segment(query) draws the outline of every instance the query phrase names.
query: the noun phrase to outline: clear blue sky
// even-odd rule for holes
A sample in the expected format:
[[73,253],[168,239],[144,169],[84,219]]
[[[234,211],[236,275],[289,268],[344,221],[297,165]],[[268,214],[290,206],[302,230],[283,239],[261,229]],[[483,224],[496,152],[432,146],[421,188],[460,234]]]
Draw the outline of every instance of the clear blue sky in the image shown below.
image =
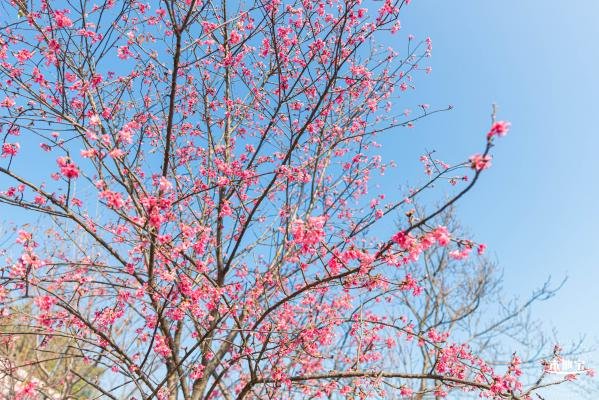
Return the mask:
[[[530,0],[415,0],[402,12],[402,32],[413,33],[419,38],[430,36],[433,40],[432,75],[416,79],[416,99],[432,106],[455,105],[455,110],[425,120],[408,134],[419,137],[414,142],[454,161],[481,148],[483,135],[488,126],[491,104],[498,103],[498,118],[512,121],[512,130],[494,149],[494,164],[479,184],[459,206],[459,215],[480,241],[487,242],[491,253],[505,270],[505,289],[508,294],[524,296],[552,275],[557,282],[567,274],[569,280],[558,296],[535,308],[535,315],[545,321],[547,329],[557,328],[560,340],[567,342],[582,333],[588,335],[589,344],[595,344],[599,333],[598,305],[599,301],[599,193],[598,162],[599,134],[596,121],[599,102],[599,0],[579,0],[575,2]],[[598,352],[588,357],[597,370]],[[551,399],[570,399],[572,395],[562,394]]]

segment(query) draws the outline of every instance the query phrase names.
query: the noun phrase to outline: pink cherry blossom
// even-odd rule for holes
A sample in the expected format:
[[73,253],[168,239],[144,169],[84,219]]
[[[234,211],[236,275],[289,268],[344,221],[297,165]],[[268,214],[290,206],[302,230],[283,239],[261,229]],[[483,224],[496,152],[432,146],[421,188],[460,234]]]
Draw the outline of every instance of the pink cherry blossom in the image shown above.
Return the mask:
[[32,58],[33,56],[33,52],[32,52],[27,49],[23,49],[15,53],[15,56],[19,62],[19,63],[23,63]]
[[2,107],[9,108],[13,107],[16,103],[14,99],[10,97],[6,97],[0,102],[0,106]]
[[475,170],[476,171],[481,171],[490,167],[491,165],[491,159],[492,159],[490,155],[485,155],[478,154],[471,156],[469,160],[470,162],[471,168]]
[[291,231],[294,243],[300,246],[302,252],[308,252],[313,250],[314,246],[318,244],[325,237],[324,227],[326,220],[326,216],[321,216],[317,217],[309,217],[305,220],[296,220],[292,222],[292,227]]
[[509,122],[503,121],[496,121],[498,122],[494,122],[491,128],[487,134],[487,139],[491,140],[494,136],[498,136],[502,137],[506,135],[508,132],[511,125]]
[[73,26],[73,22],[71,20],[67,15],[68,11],[64,10],[65,11],[55,11],[54,14],[54,20],[58,28],[68,28],[72,26]]
[[434,230],[432,232],[433,236],[439,245],[443,246],[447,246],[450,242],[451,237],[447,228],[443,226],[439,226]]
[[59,165],[61,174],[68,179],[75,179],[79,177],[79,170],[77,166],[67,157],[59,157],[57,160],[57,164]]
[[2,146],[2,152],[1,156],[4,157],[9,157],[15,156],[18,152],[20,147],[18,143],[4,143]]

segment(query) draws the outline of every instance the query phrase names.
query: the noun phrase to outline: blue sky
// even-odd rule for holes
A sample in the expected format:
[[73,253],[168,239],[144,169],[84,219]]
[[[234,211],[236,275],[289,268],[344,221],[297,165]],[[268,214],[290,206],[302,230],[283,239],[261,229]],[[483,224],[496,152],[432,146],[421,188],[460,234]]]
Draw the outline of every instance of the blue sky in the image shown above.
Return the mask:
[[[475,188],[459,206],[460,219],[474,232],[476,238],[488,244],[490,252],[504,270],[506,293],[524,297],[551,275],[556,282],[568,275],[568,282],[557,296],[534,309],[535,315],[545,322],[547,329],[557,328],[560,340],[566,342],[586,333],[589,345],[594,345],[599,334],[599,321],[597,317],[599,265],[599,178],[597,172],[599,137],[596,120],[599,88],[599,3],[595,0],[580,0],[569,3],[558,1],[524,0],[414,0],[402,13],[402,32],[415,34],[417,38],[431,37],[433,41],[432,75],[417,78],[415,98],[434,107],[452,104],[456,109],[424,120],[408,134],[418,138],[413,143],[424,148],[437,150],[440,156],[457,161],[479,150],[490,119],[491,103],[499,106],[498,118],[512,121],[512,130],[508,136],[498,141],[494,154],[493,166]],[[596,369],[599,355],[596,351],[587,357]],[[565,392],[553,399],[572,398]],[[395,44],[401,50],[403,43]]]

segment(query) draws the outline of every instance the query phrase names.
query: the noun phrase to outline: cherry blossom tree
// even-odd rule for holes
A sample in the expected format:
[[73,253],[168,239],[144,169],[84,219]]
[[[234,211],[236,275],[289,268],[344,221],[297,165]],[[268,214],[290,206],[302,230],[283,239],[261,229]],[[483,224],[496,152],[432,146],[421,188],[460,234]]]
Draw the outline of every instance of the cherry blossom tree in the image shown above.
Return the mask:
[[[41,218],[36,228],[21,228],[0,271],[0,304],[18,328],[2,335],[37,335],[74,344],[61,354],[106,369],[100,384],[88,379],[103,399],[153,399],[410,398],[422,379],[432,382],[437,398],[461,390],[492,398],[528,399],[541,382],[526,388],[520,383],[520,360],[515,354],[506,367],[495,368],[466,344],[441,331],[417,332],[409,318],[390,319],[390,311],[403,302],[399,292],[418,297],[423,285],[408,270],[431,245],[444,246],[453,259],[463,260],[483,252],[485,246],[455,235],[445,226],[434,224],[436,218],[468,192],[491,164],[491,150],[497,138],[506,135],[510,124],[492,119],[490,128],[481,127],[481,152],[451,166],[425,155],[428,178],[404,193],[390,188],[380,195],[369,192],[372,180],[391,166],[379,156],[377,138],[394,132],[438,111],[422,106],[419,113],[397,111],[403,94],[414,89],[414,76],[430,71],[424,64],[432,51],[431,41],[402,36],[399,17],[409,0],[388,0],[366,4],[359,0],[248,1],[200,0],[75,2],[10,0],[2,2],[0,34],[0,132],[3,137],[0,202]],[[434,361],[425,373],[410,373],[384,362],[390,352],[413,346],[424,348]],[[451,197],[425,216],[415,216],[412,203],[424,193],[445,185]],[[42,389],[32,380],[14,395],[16,399],[43,398]],[[389,37],[406,41],[401,51],[381,45]],[[399,227],[387,234],[389,223],[400,216]],[[34,302],[32,313],[24,313],[23,303]]]
[[[524,299],[508,296],[503,286],[502,269],[486,255],[460,260],[453,259],[447,246],[435,244],[422,253],[418,262],[407,265],[406,269],[419,283],[422,292],[418,297],[404,291],[394,294],[400,297],[392,311],[387,313],[387,318],[394,319],[405,318],[413,324],[412,330],[420,336],[451,332],[452,339],[459,338],[460,342],[467,343],[471,350],[492,365],[508,365],[515,350],[521,360],[522,381],[534,382],[538,379],[539,365],[556,362],[554,354],[557,332],[548,331],[543,322],[534,316],[533,309],[535,305],[556,296],[567,280],[552,285],[550,276]],[[433,368],[435,361],[426,345],[418,346],[399,346],[385,356],[385,362],[389,365],[401,365],[403,370],[424,374]],[[455,209],[451,207],[438,217],[433,224],[445,226],[454,236],[467,236],[466,232],[457,219]],[[579,360],[591,351],[583,336],[560,351],[560,356],[569,360]],[[413,396],[415,400],[428,399],[435,388],[435,383],[423,378]],[[427,215],[420,207],[415,207],[416,215]],[[464,398],[465,394],[461,393],[457,398]],[[368,297],[361,302],[369,302]],[[580,380],[586,384],[589,380]],[[479,394],[472,394],[473,399]]]
[[[0,325],[4,334],[0,339],[0,398],[14,398],[26,392],[28,386],[35,385],[35,390],[45,398],[53,400],[77,398],[78,399],[96,399],[100,393],[93,387],[99,383],[99,378],[104,370],[93,363],[85,362],[78,355],[76,351],[77,342],[68,337],[61,336],[53,337],[43,334],[38,335],[35,328],[27,331],[23,322],[23,316],[27,313],[31,315],[31,306],[12,315],[0,316]],[[16,327],[12,323],[13,315],[19,319]]]

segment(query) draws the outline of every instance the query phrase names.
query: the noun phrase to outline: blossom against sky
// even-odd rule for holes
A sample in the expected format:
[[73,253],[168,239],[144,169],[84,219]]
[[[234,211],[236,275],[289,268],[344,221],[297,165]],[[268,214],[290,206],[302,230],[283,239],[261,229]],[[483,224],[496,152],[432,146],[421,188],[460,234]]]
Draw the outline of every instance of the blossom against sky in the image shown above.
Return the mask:
[[[534,313],[546,323],[546,328],[556,327],[561,341],[576,340],[580,334],[586,334],[588,345],[595,345],[599,330],[599,322],[595,316],[599,297],[597,289],[599,256],[598,213],[599,180],[596,171],[599,136],[596,131],[596,109],[599,91],[598,2],[591,0],[582,0],[571,6],[559,1],[519,0],[490,1],[470,0],[448,2],[441,0],[419,0],[411,3],[402,19],[402,31],[414,34],[418,40],[430,36],[433,42],[432,74],[417,82],[413,96],[419,101],[429,103],[432,108],[453,105],[453,110],[426,119],[418,124],[413,132],[403,133],[389,155],[399,160],[405,143],[417,142],[423,150],[435,149],[440,156],[459,154],[465,148],[474,152],[481,129],[488,126],[492,104],[498,104],[498,117],[512,122],[510,133],[494,151],[493,164],[474,191],[458,205],[462,220],[488,248],[505,270],[505,288],[507,293],[524,297],[551,276],[556,284],[567,276],[567,283],[557,296],[536,307]],[[586,358],[597,367],[597,353]],[[414,161],[414,168],[422,168]]]

